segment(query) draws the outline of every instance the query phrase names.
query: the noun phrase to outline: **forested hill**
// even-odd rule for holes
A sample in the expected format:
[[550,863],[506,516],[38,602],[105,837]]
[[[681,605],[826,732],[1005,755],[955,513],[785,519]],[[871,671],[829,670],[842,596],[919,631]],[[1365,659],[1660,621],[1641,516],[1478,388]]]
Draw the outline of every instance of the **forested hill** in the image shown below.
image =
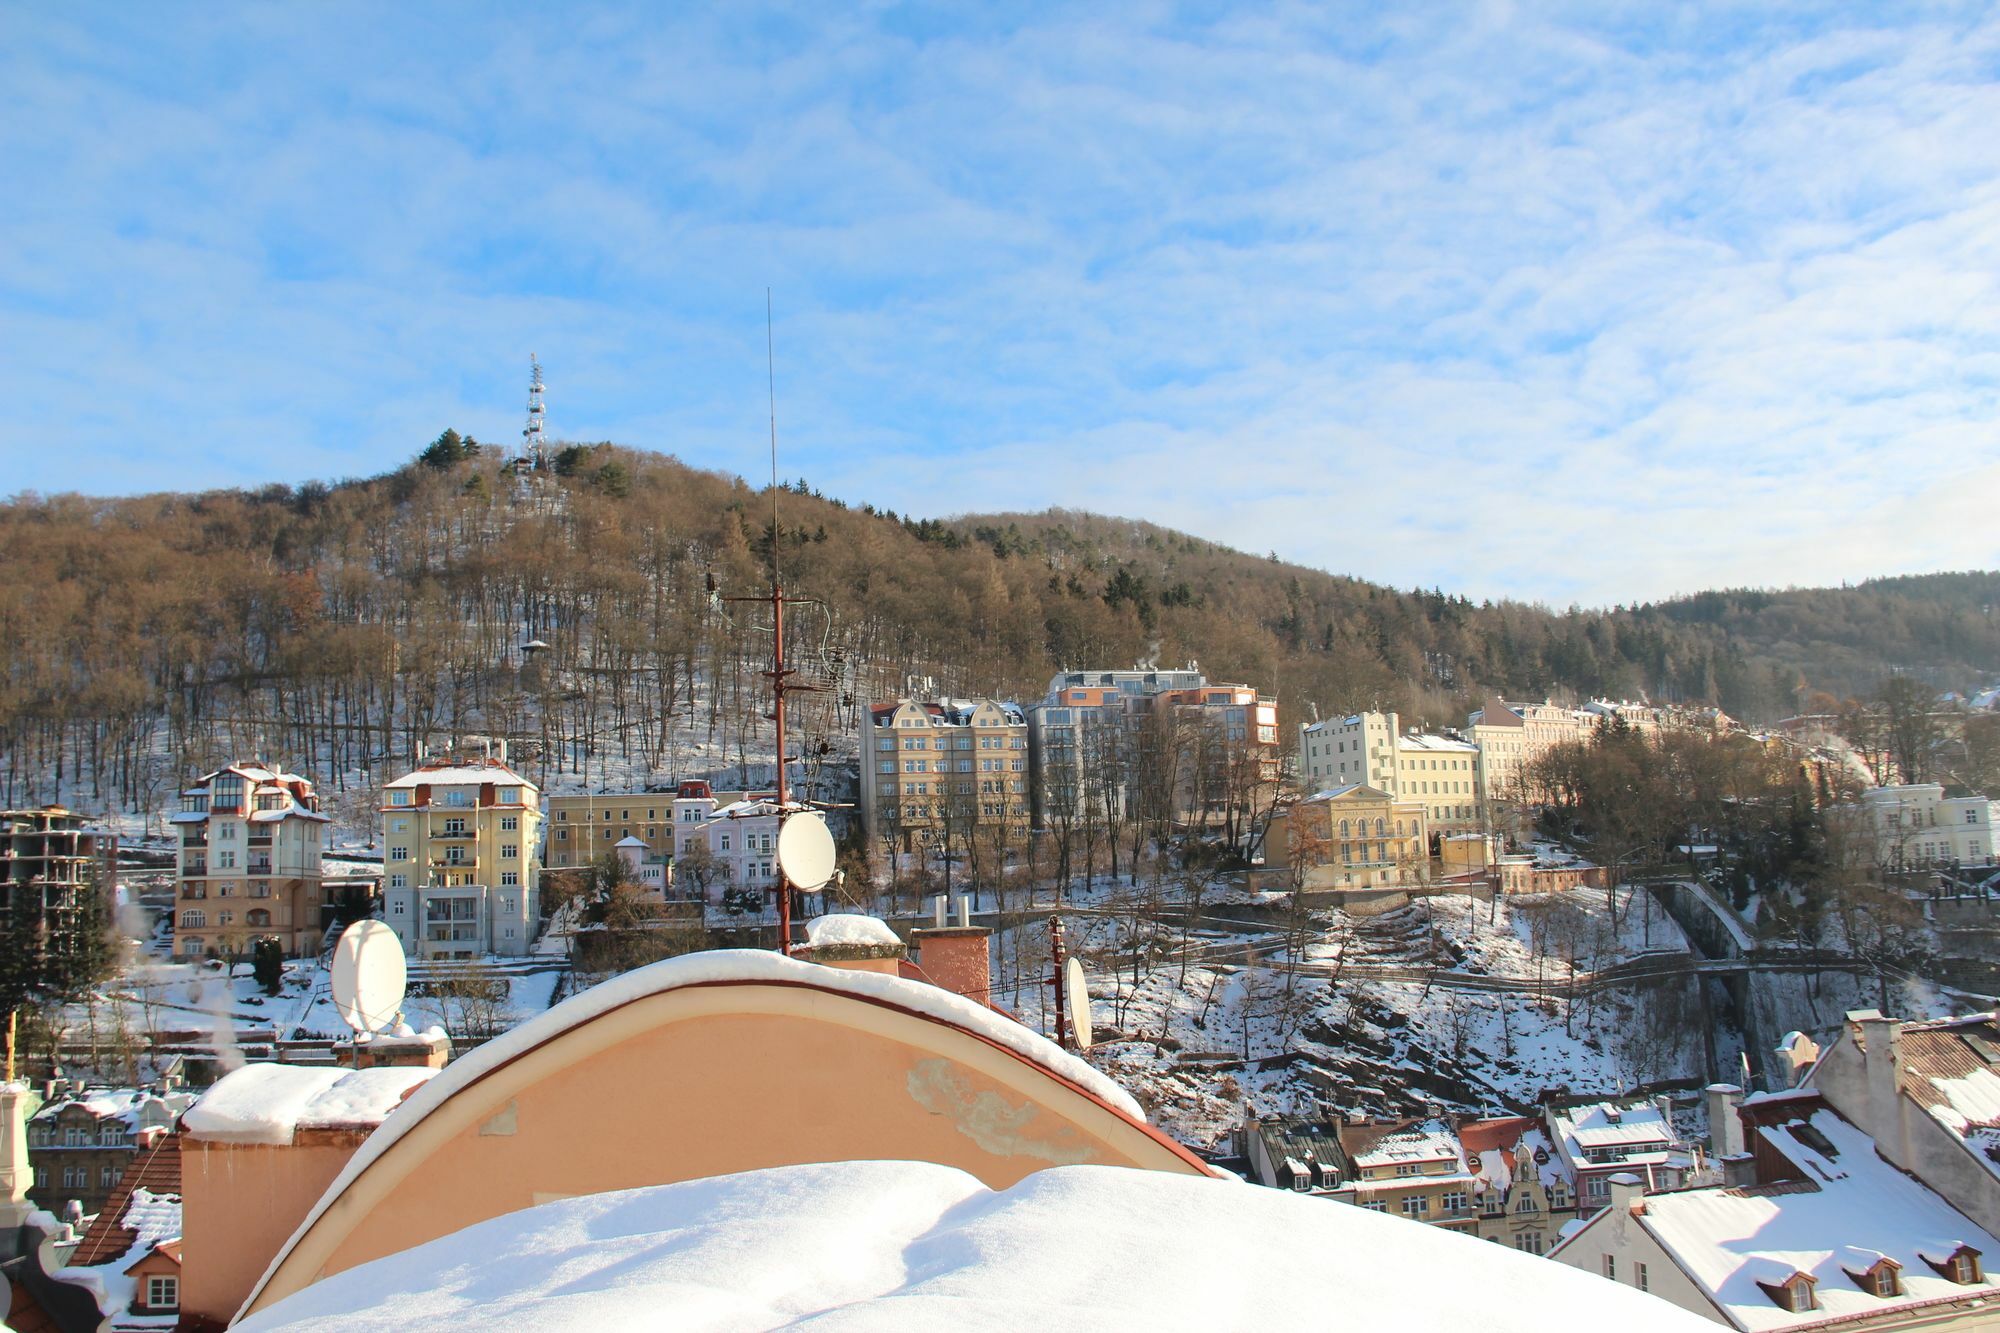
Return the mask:
[[[191,766],[254,751],[312,763],[336,779],[402,760],[418,742],[478,733],[536,741],[546,764],[614,751],[628,762],[673,767],[672,748],[690,734],[752,754],[761,748],[757,667],[770,642],[754,607],[711,598],[758,592],[770,539],[771,493],[663,456],[604,446],[570,446],[531,500],[520,501],[498,455],[449,435],[389,476],[340,483],[111,500],[24,496],[0,506],[0,796],[9,801],[80,795],[102,805],[154,806]],[[1034,698],[1057,668],[1198,660],[1210,674],[1279,693],[1288,726],[1307,714],[1376,704],[1442,723],[1488,692],[1706,700],[1753,720],[1792,712],[1809,688],[1856,694],[1896,668],[1957,688],[2000,674],[1999,574],[1887,580],[1847,589],[1713,593],[1658,605],[1572,613],[1383,587],[1232,550],[1147,524],[1067,512],[910,521],[791,484],[780,498],[786,591],[822,600],[793,621],[804,663],[835,687],[804,706],[804,725],[822,736],[851,727],[855,702],[928,676],[939,690]],[[525,672],[518,646],[532,637],[550,645]]]

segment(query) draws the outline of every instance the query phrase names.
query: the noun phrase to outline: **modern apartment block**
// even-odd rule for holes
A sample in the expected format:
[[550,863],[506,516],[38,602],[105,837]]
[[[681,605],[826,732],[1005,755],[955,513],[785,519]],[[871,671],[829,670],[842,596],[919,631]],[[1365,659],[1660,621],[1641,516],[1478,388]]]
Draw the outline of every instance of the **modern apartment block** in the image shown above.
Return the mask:
[[1030,734],[1033,810],[1036,827],[1116,813],[1128,798],[1135,766],[1145,762],[1144,728],[1171,724],[1181,727],[1207,765],[1182,768],[1179,798],[1187,815],[1201,816],[1202,794],[1248,783],[1276,784],[1280,769],[1276,700],[1242,684],[1211,683],[1192,664],[1188,669],[1062,672],[1053,677],[1044,700],[1025,711]]
[[905,699],[871,705],[862,741],[861,812],[865,834],[908,852],[941,835],[959,839],[980,832],[1026,837],[1030,814],[1028,721],[1019,705],[990,700],[922,702]]
[[93,883],[108,907],[115,894],[116,836],[93,826],[88,817],[54,805],[40,808],[0,811],[0,920],[15,910],[17,899],[24,908],[31,903],[26,894],[37,893],[52,949],[61,949],[61,940],[79,926],[83,892]]
[[497,758],[432,761],[385,785],[381,810],[384,853],[384,917],[412,957],[467,960],[490,954],[508,956],[528,953],[539,919],[539,840],[543,821],[539,788]]
[[1424,803],[1428,829],[1433,837],[1481,831],[1479,747],[1457,736],[1402,730],[1398,713],[1371,711],[1305,724],[1301,729],[1299,762],[1304,785],[1308,791],[1359,783],[1377,788],[1399,799],[1413,799]]
[[256,762],[234,764],[206,775],[181,792],[181,810],[170,818],[179,839],[175,879],[174,956],[185,959],[215,956],[234,958],[250,953],[257,939],[275,938],[289,957],[316,954],[322,943],[324,901],[321,860],[328,820],[309,779]]

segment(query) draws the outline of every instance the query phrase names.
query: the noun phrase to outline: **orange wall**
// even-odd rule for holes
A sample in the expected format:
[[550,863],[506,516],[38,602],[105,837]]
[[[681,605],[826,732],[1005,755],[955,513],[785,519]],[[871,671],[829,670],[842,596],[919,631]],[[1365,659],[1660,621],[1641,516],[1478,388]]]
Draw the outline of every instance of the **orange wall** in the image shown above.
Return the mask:
[[303,1131],[293,1146],[215,1144],[181,1136],[183,1235],[193,1241],[183,1246],[181,1310],[186,1316],[201,1316],[227,1323],[235,1314],[271,1261],[366,1136],[363,1131]]
[[918,1160],[958,1166],[998,1189],[1048,1165],[1089,1162],[1204,1174],[1205,1168],[1124,1117],[1033,1065],[947,1024],[806,986],[693,986],[650,996],[552,1039],[456,1093],[412,1126],[335,1200],[258,1301],[260,1307],[328,1274],[417,1245],[484,1219],[557,1198],[698,1178],[785,1164],[853,1160]]

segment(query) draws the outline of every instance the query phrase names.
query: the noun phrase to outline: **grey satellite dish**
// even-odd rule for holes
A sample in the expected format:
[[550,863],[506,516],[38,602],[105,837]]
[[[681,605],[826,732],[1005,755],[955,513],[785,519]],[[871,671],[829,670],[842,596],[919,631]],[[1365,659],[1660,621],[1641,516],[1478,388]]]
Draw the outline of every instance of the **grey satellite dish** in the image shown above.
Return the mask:
[[820,889],[833,877],[836,858],[835,844],[822,816],[817,811],[798,811],[786,817],[781,826],[776,846],[778,864],[787,881],[795,888],[809,892]]
[[1065,1000],[1073,1038],[1078,1050],[1089,1050],[1094,1043],[1090,1001],[1086,980],[1080,961],[1073,957],[1066,962]]
[[330,987],[334,1003],[344,1021],[359,1034],[375,1034],[391,1026],[397,1019],[406,991],[407,969],[401,942],[389,926],[373,919],[356,922],[343,932],[335,948],[330,973]]

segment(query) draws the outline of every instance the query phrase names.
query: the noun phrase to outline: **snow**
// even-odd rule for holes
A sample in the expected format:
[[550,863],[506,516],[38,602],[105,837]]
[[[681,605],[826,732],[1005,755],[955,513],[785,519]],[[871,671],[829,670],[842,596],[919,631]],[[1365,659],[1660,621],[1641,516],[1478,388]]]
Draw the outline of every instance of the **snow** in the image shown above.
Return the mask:
[[410,789],[419,785],[440,786],[478,785],[488,783],[523,786],[535,788],[535,784],[498,760],[480,764],[439,766],[432,768],[419,768],[400,777],[382,784],[384,789]]
[[[2000,1253],[2000,1244],[1930,1190],[1879,1158],[1870,1137],[1824,1108],[1806,1121],[1832,1152],[1808,1144],[1792,1124],[1756,1130],[1797,1165],[1805,1186],[1786,1185],[1768,1192],[1710,1188],[1649,1195],[1641,1221],[1704,1288],[1752,1333],[1837,1319],[1875,1316],[1922,1302],[2000,1294],[2000,1286],[1989,1279],[1966,1286],[1949,1281],[1924,1262],[1924,1252],[1937,1252],[1939,1236],[1956,1236],[1984,1254]],[[1796,1313],[1779,1308],[1756,1283],[1780,1281],[1795,1270],[1814,1276],[1820,1308]],[[1902,1296],[1880,1298],[1858,1288],[1848,1272],[1865,1270],[1885,1256],[1901,1264]]]
[[[125,1317],[137,1293],[137,1280],[124,1271],[160,1243],[178,1239],[182,1233],[182,1208],[179,1196],[158,1194],[139,1186],[132,1191],[119,1222],[135,1233],[134,1241],[122,1255],[100,1264],[62,1268],[50,1275],[54,1280],[89,1290],[102,1316]],[[55,1230],[55,1218],[40,1213],[50,1221],[47,1230]],[[166,1323],[170,1328],[178,1319]]]
[[412,1090],[431,1080],[439,1071],[423,1067],[387,1066],[361,1070],[256,1063],[229,1073],[204,1094],[183,1114],[183,1128],[196,1139],[241,1144],[289,1144],[299,1128],[373,1127],[382,1123]]
[[246,1333],[423,1332],[478,1327],[721,1330],[781,1328],[1011,1330],[1027,1327],[1173,1330],[1252,1326],[1541,1331],[1553,1326],[1616,1327],[1633,1332],[1708,1327],[1692,1315],[1626,1287],[1423,1224],[1232,1181],[1080,1165],[1041,1171],[998,1193],[954,1168],[925,1163],[877,1161],[804,1165],[563,1200],[506,1215],[318,1282],[239,1325]]
[[899,946],[903,943],[890,926],[876,918],[858,914],[828,914],[807,922],[808,941],[812,947],[871,945]]
[[1457,1138],[1441,1121],[1429,1121],[1385,1136],[1367,1150],[1353,1155],[1354,1166],[1363,1170],[1394,1165],[1441,1161],[1452,1162],[1457,1173],[1463,1174],[1466,1169]]
[[[294,1241],[315,1223],[328,1204],[410,1128],[456,1092],[529,1051],[598,1016],[651,995],[691,985],[764,981],[804,985],[889,1003],[980,1036],[1081,1087],[1141,1124],[1146,1114],[1128,1092],[1094,1068],[1002,1013],[935,986],[898,977],[830,968],[759,950],[710,950],[682,955],[623,973],[575,995],[550,1010],[467,1053],[408,1095],[409,1113],[388,1120],[362,1144],[296,1232]],[[245,1133],[267,1133],[286,1105],[262,1106],[255,1085],[245,1084],[239,1113],[233,1100],[217,1117],[225,1126],[239,1118]],[[250,1066],[220,1081],[203,1101],[243,1074],[283,1066]],[[193,1119],[200,1103],[184,1116],[183,1125],[202,1136]],[[290,1241],[273,1262],[273,1267],[289,1252]],[[246,1142],[288,1141],[248,1138]]]

